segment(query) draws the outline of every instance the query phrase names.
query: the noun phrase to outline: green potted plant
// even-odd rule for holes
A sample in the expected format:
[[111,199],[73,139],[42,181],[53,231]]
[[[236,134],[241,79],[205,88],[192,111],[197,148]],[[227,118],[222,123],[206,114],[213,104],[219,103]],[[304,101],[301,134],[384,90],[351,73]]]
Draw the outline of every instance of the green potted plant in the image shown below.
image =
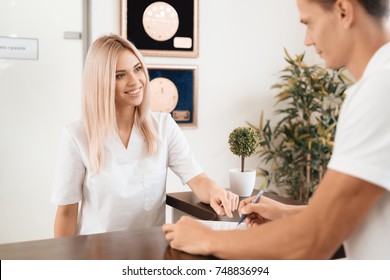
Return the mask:
[[269,168],[260,168],[260,174],[273,182],[277,189],[279,194],[301,201],[308,201],[315,189],[321,181],[331,156],[339,111],[349,79],[343,74],[343,70],[335,71],[330,71],[316,65],[308,66],[303,62],[304,54],[298,55],[293,60],[286,50],[286,60],[290,65],[281,71],[280,82],[272,87],[281,90],[276,96],[277,102],[284,106],[274,112],[279,120],[273,128],[269,119],[263,125],[263,113],[261,114],[259,128],[252,125],[261,135],[259,154],[262,163],[268,163]]
[[256,169],[245,169],[245,159],[255,153],[258,146],[260,142],[259,132],[254,129],[250,127],[237,127],[230,133],[228,142],[230,147],[231,152],[241,158],[241,168],[234,169],[230,169],[229,171],[230,187],[233,192],[240,196],[250,196],[253,190],[255,184],[256,176]]

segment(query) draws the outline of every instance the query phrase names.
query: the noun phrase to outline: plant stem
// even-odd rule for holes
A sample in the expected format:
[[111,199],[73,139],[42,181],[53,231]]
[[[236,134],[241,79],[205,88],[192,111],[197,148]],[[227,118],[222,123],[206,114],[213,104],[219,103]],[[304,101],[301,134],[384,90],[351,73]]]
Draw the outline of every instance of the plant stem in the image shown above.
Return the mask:
[[304,183],[305,185],[305,179],[304,181],[305,177],[303,171],[303,167],[300,168],[299,179],[299,185],[298,200],[302,201],[303,193],[304,187],[305,189]]
[[241,158],[241,172],[245,172],[244,171],[245,158],[243,155]]
[[311,179],[310,173],[311,155],[310,153],[307,153],[306,162],[306,188],[305,201],[308,197],[309,199],[309,190]]

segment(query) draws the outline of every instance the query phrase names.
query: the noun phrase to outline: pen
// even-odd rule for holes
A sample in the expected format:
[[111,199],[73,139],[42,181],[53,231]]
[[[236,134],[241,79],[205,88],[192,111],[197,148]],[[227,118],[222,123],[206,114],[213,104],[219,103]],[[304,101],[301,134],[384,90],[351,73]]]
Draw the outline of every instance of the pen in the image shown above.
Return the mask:
[[[258,194],[257,194],[255,198],[252,202],[253,203],[257,203],[260,199],[263,194],[264,194],[264,191],[265,190],[261,189]],[[247,216],[247,214],[243,214],[245,215],[241,216],[240,221],[239,219],[237,227],[238,225],[239,227],[240,223],[242,223],[244,221]]]

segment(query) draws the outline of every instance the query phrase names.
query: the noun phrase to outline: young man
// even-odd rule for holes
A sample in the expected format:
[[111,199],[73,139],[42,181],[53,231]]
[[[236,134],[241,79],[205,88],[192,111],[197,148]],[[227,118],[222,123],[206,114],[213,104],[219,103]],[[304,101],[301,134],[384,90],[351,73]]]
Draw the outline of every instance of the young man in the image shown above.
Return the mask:
[[317,52],[326,62],[328,68],[335,69],[346,66],[357,81],[348,91],[340,114],[333,155],[323,180],[308,206],[297,208],[284,205],[263,197],[257,205],[248,203],[249,199],[241,203],[241,213],[253,213],[249,216],[256,222],[272,220],[248,230],[219,232],[211,230],[185,216],[175,224],[162,226],[166,236],[170,243],[171,247],[191,253],[207,255],[211,254],[221,258],[254,259],[328,259],[344,241],[347,258],[356,259],[390,259],[390,132],[389,128],[390,120],[390,55],[389,0],[297,0],[301,22],[307,26],[305,45],[315,47]]

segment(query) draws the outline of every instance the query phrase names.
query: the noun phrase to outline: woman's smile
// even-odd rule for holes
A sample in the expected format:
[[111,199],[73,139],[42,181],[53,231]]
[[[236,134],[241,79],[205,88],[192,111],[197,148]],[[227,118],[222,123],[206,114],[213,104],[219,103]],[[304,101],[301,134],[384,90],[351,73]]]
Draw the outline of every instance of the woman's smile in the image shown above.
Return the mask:
[[136,96],[141,93],[142,87],[141,85],[139,88],[138,86],[138,88],[127,91],[124,92],[124,94],[132,96]]

